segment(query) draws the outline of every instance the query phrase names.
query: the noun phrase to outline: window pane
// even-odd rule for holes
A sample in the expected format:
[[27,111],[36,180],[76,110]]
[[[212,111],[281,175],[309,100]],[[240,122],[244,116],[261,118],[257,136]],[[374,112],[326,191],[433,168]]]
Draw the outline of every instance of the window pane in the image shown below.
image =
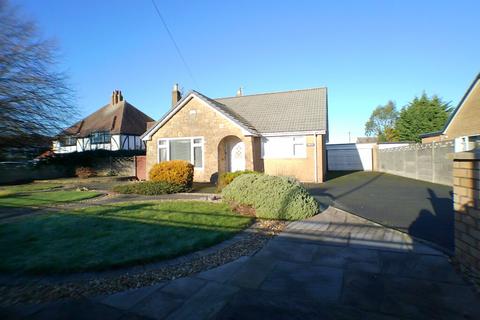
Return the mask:
[[159,158],[160,162],[167,161],[167,149],[165,148],[159,148]]
[[306,148],[304,144],[294,144],[294,156],[297,157],[305,157],[306,155]]
[[201,144],[201,139],[200,138],[198,139],[194,139],[194,144]]
[[202,167],[203,165],[202,152],[202,148],[200,147],[194,147],[194,166],[198,168],[198,167]]
[[159,145],[166,145],[166,140],[159,140]]
[[103,142],[106,143],[110,143],[111,137],[110,133],[106,132],[103,135]]
[[191,162],[191,140],[187,139],[189,140],[171,140],[170,143],[170,160],[185,160]]

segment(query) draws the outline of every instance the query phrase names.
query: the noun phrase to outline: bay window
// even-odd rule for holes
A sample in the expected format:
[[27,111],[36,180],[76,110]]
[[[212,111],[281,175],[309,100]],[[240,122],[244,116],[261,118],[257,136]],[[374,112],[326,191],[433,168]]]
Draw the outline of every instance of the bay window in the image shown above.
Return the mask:
[[184,160],[189,162],[193,164],[195,168],[203,168],[203,138],[175,138],[173,139],[162,139],[158,141],[158,162],[173,160]]

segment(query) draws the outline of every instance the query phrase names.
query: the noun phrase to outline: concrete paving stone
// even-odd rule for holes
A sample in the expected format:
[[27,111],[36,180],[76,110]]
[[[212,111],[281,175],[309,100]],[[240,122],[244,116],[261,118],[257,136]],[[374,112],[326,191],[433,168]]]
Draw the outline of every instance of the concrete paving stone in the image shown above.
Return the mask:
[[328,267],[316,266],[287,262],[280,262],[276,266],[265,280],[260,288],[263,290],[273,292],[277,294],[282,294],[299,298],[306,298],[318,301],[337,301],[340,297],[343,275],[342,269]]
[[171,281],[165,286],[160,289],[163,292],[168,294],[173,297],[187,299],[198,291],[201,287],[205,285],[206,281],[205,280],[191,277],[184,277]]
[[119,319],[124,314],[121,310],[84,299],[78,300],[61,301],[46,305],[39,311],[28,317],[28,319],[33,319],[38,320],[42,319],[49,320],[58,319],[81,320],[90,320]]
[[138,315],[147,317],[155,319],[161,319],[166,317],[170,313],[182,305],[185,300],[186,299],[176,298],[170,295],[161,291],[162,290],[158,290],[153,293],[138,303],[129,311]]
[[381,269],[379,262],[347,262],[346,265],[346,270],[351,271],[357,271],[371,273],[380,273]]
[[282,241],[276,241],[276,239],[273,239],[259,252],[254,256],[259,257],[267,257],[274,258],[279,260],[301,262],[309,262],[312,260],[313,254],[316,248],[315,244],[288,242]]
[[331,245],[346,246],[348,243],[350,234],[348,232],[344,233],[337,233],[328,231],[322,232],[323,231],[307,232],[300,232],[292,233],[287,231],[283,232],[277,236],[277,241],[293,241],[302,242],[313,243],[321,245]]
[[241,266],[251,258],[248,256],[244,256],[236,260],[221,266],[199,273],[195,277],[202,279],[209,280],[221,283],[224,283],[230,279],[236,271],[237,272]]
[[319,245],[318,247],[317,245],[312,260],[313,265],[319,265],[335,267],[339,267],[343,268],[349,262],[367,262],[378,263],[379,261],[378,252],[374,250],[347,247],[343,247],[329,246]]
[[131,308],[136,304],[166,284],[164,283],[140,288],[128,290],[94,299],[106,305],[120,309],[127,310]]
[[455,272],[452,266],[444,256],[424,255],[409,253],[381,252],[380,257],[382,268],[382,273],[394,275],[402,277],[408,277],[427,280],[432,280],[451,283],[464,284],[464,280]]
[[12,306],[0,308],[0,319],[23,319],[33,314],[43,308],[45,306],[42,304],[24,304],[20,305]]
[[385,280],[385,298],[381,310],[385,312],[401,316],[436,319],[480,319],[480,306],[478,303],[478,298],[471,288],[467,285],[448,284],[444,283],[392,276],[383,276]]
[[260,290],[242,290],[234,295],[230,302],[216,315],[215,319],[219,320],[234,319],[257,319],[261,320],[268,319],[282,320],[293,319],[300,319],[304,320],[313,319],[345,319],[362,319],[363,315],[361,311],[333,304],[320,303],[303,299],[299,299],[288,295],[280,294],[276,294]]
[[246,288],[258,288],[275,265],[278,261],[275,259],[268,257],[258,257],[254,256],[244,263],[240,269],[236,271],[231,279],[228,283],[234,286]]
[[345,271],[344,276],[344,284],[343,284],[341,301],[346,305],[358,308],[367,311],[372,311],[379,312],[384,295],[385,289],[385,284],[383,279],[378,274],[355,271]]
[[182,306],[168,316],[167,319],[171,320],[174,319],[208,319],[212,318],[227,304],[230,299],[239,289],[235,287],[214,282],[210,282],[198,292],[186,301]]
[[118,319],[119,320],[154,320],[154,318],[150,318],[150,317],[143,316],[136,314],[127,312]]

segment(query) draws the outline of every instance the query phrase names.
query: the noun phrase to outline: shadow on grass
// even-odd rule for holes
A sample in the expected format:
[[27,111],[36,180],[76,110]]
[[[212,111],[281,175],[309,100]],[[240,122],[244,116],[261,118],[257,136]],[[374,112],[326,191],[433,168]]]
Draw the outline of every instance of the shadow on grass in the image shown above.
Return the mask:
[[[195,212],[175,212],[150,209],[148,205],[135,204],[122,209],[110,207],[104,212],[97,214],[79,211],[75,212],[57,213],[39,216],[12,223],[0,225],[1,238],[0,243],[0,271],[40,274],[62,273],[111,269],[172,258],[208,247],[231,237],[251,224],[252,218],[232,214]],[[125,216],[120,212],[125,210]]]

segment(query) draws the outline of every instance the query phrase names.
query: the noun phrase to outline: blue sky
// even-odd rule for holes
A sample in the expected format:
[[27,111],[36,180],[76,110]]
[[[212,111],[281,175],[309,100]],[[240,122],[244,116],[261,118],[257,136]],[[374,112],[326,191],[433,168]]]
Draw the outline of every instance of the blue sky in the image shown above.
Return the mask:
[[150,0],[125,1],[63,0],[11,0],[20,6],[25,16],[36,20],[44,36],[56,38],[61,49],[61,66],[69,73],[82,115],[87,115],[108,102],[112,90],[120,89],[127,100],[155,119],[160,118],[170,106],[172,84],[178,82],[185,91],[196,89],[213,98],[234,95],[240,85],[247,94],[325,86],[329,88],[330,142],[348,142],[349,132],[352,138],[364,135],[364,125],[374,107],[391,99],[400,107],[425,90],[428,94],[436,94],[456,105],[480,69],[478,54],[480,47],[478,25],[480,1],[203,1],[156,1],[194,76],[194,82],[184,67],[156,13]]

